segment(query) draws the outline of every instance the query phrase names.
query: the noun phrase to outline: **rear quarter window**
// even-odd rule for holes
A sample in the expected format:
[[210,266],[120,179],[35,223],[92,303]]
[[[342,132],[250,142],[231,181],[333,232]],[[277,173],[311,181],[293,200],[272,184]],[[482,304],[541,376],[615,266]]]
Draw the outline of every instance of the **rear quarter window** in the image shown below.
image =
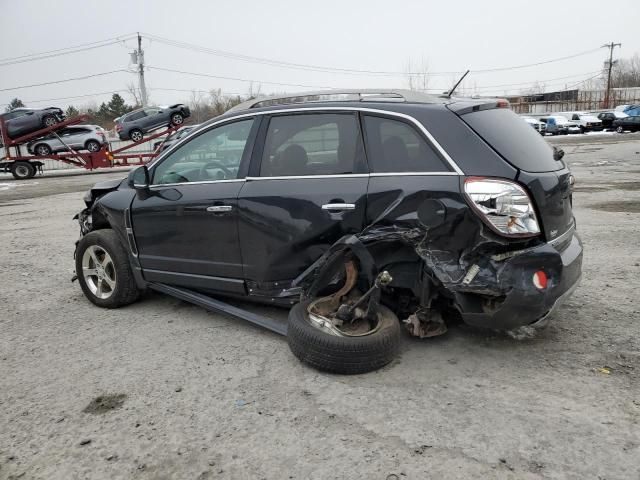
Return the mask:
[[555,161],[553,148],[543,139],[541,135],[524,122],[514,113],[509,109],[496,109],[482,110],[465,114],[460,117],[500,155],[513,166],[529,172],[545,172],[558,170],[564,167],[561,161]]

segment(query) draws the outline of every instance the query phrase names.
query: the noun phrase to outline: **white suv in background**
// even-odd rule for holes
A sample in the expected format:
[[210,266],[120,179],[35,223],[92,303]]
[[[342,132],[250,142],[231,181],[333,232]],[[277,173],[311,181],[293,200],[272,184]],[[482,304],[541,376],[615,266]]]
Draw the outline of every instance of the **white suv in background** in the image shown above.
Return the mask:
[[571,121],[579,126],[582,133],[590,131],[603,131],[603,126],[602,121],[592,114],[585,112],[571,112],[563,114],[568,117]]

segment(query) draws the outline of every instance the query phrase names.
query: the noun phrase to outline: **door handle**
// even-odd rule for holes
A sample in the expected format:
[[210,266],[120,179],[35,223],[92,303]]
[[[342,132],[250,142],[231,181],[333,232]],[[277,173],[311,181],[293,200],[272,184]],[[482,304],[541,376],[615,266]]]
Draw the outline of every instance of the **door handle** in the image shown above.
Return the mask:
[[208,212],[215,213],[222,213],[231,211],[234,208],[230,205],[216,205],[214,206],[210,206],[206,208],[207,213]]
[[330,204],[325,204],[321,206],[322,210],[333,211],[353,210],[356,208],[355,204],[343,203],[328,203]]

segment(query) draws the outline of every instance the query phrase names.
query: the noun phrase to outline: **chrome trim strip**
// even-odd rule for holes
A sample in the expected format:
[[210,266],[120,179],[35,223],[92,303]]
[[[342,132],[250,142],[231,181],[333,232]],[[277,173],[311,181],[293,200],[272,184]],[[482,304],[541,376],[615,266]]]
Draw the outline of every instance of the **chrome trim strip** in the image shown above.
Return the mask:
[[[252,112],[240,114],[221,119],[210,124],[205,124],[203,131],[209,130],[219,124],[232,121],[243,118],[252,117],[262,115],[269,115],[277,113],[293,113],[323,111],[353,111],[373,113],[394,117],[402,118],[411,122],[427,137],[458,175],[465,175],[459,167],[425,127],[417,120],[412,116],[402,113],[363,107],[346,107],[319,107],[297,108],[285,108],[259,112]],[[149,168],[173,151],[177,147],[184,141],[193,136],[198,130],[197,128],[188,135],[174,144],[147,166]]]
[[283,176],[261,177],[246,177],[246,181],[254,181],[277,180],[300,179],[312,179],[335,178],[354,178],[369,177],[371,174],[329,174],[327,175],[311,175],[289,176]]
[[555,245],[558,243],[560,243],[564,241],[569,237],[573,235],[575,231],[575,224],[574,223],[568,230],[558,237],[554,239],[549,241],[548,244],[556,246]]
[[186,185],[195,185],[204,184],[223,183],[245,182],[245,179],[226,179],[224,180],[213,180],[207,181],[187,182],[175,183],[159,184],[155,184],[149,185],[149,188],[163,188],[175,186]]
[[383,172],[379,173],[371,173],[370,176],[373,177],[404,176],[459,176],[459,174],[455,172]]

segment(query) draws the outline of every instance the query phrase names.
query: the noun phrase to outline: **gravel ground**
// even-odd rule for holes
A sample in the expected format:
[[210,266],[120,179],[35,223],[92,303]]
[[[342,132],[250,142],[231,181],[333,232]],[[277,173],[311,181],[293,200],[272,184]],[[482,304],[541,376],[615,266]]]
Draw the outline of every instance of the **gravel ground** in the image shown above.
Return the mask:
[[[637,295],[640,275],[640,136],[634,135],[550,139],[563,147],[576,176],[575,211],[585,246],[583,283],[547,329],[525,340],[457,325],[441,338],[420,340],[404,337],[401,356],[386,368],[370,374],[346,377],[319,373],[301,364],[291,355],[284,339],[237,320],[223,317],[165,296],[150,294],[130,307],[113,311],[97,309],[84,298],[77,284],[71,284],[73,247],[79,231],[71,218],[81,207],[84,190],[95,181],[122,176],[116,173],[58,178],[39,177],[21,183],[0,179],[0,283],[0,479],[43,479],[126,478],[159,479],[253,478],[286,479],[366,478],[371,479],[511,478],[640,479],[640,307]],[[284,319],[287,312],[251,306],[262,313]]]

